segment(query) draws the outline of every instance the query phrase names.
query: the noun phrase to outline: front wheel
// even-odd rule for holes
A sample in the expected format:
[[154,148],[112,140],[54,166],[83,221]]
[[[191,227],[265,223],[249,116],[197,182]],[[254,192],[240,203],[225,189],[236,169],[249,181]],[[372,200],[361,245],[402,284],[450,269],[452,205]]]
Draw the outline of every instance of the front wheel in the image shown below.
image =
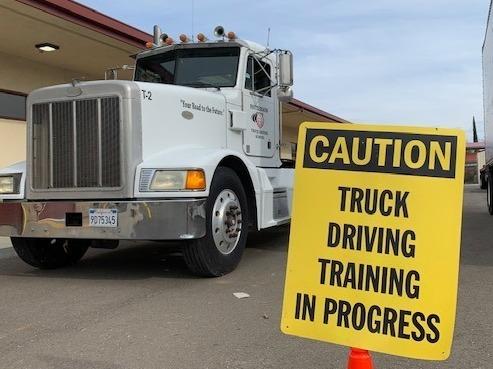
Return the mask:
[[34,267],[42,269],[54,269],[75,264],[83,257],[92,241],[87,240],[46,239],[37,238],[11,238],[12,245],[18,256],[26,263]]
[[209,196],[206,203],[206,234],[203,238],[191,241],[184,247],[184,258],[189,269],[195,274],[210,277],[216,277],[224,275],[234,270],[240,262],[246,244],[249,222],[249,217],[247,199],[245,191],[240,180],[234,171],[225,167],[218,167],[212,182]]

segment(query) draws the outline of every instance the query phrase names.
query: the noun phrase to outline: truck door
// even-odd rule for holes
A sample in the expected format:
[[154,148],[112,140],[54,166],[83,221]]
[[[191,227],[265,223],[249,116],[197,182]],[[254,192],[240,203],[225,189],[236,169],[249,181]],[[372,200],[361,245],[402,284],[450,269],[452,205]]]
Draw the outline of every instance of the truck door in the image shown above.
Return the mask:
[[243,95],[243,104],[245,112],[250,112],[248,119],[247,129],[243,131],[243,150],[246,155],[258,157],[266,157],[270,158],[274,156],[276,148],[275,132],[276,116],[276,105],[271,89],[271,77],[273,70],[269,60],[265,59],[261,60],[253,55],[249,55],[247,62],[247,68],[245,82],[245,91]]

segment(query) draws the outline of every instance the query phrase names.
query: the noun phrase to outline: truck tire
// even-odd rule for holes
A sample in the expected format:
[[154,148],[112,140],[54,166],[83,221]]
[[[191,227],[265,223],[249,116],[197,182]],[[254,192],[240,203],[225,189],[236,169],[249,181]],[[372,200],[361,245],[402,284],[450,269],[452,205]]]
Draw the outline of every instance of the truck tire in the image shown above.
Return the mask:
[[75,264],[83,257],[90,245],[91,241],[87,240],[44,239],[38,238],[11,238],[13,247],[19,257],[26,263],[34,267],[41,269],[54,269]]
[[481,174],[480,177],[480,189],[487,189],[488,185],[487,182],[487,178],[486,180],[485,175]]
[[232,169],[225,167],[219,167],[216,171],[212,182],[209,196],[206,203],[206,234],[203,238],[190,241],[184,248],[184,259],[190,271],[196,275],[208,277],[216,277],[224,275],[234,270],[240,262],[247,240],[249,221],[248,207],[246,194],[240,179]]
[[488,210],[490,215],[493,215],[493,190],[492,177],[493,176],[489,175],[487,177],[487,202]]

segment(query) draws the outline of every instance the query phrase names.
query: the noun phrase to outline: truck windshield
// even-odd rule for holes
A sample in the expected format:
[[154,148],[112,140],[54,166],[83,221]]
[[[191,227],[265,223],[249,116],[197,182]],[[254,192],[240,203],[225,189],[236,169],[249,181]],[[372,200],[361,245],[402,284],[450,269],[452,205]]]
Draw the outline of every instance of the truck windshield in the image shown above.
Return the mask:
[[217,48],[208,48],[178,49],[160,54],[138,59],[136,66],[135,77],[136,81],[170,84],[194,87],[234,87],[236,83],[240,50],[238,47],[221,47]]

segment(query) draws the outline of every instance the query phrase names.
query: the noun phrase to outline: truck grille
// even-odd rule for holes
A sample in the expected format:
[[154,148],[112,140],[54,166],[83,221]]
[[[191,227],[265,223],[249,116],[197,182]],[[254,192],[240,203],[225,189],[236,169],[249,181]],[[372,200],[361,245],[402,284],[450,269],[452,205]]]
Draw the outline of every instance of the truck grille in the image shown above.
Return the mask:
[[34,104],[32,111],[33,142],[32,151],[32,159],[33,189],[102,188],[109,188],[120,187],[121,183],[120,132],[120,105],[118,97],[103,97],[91,99]]

